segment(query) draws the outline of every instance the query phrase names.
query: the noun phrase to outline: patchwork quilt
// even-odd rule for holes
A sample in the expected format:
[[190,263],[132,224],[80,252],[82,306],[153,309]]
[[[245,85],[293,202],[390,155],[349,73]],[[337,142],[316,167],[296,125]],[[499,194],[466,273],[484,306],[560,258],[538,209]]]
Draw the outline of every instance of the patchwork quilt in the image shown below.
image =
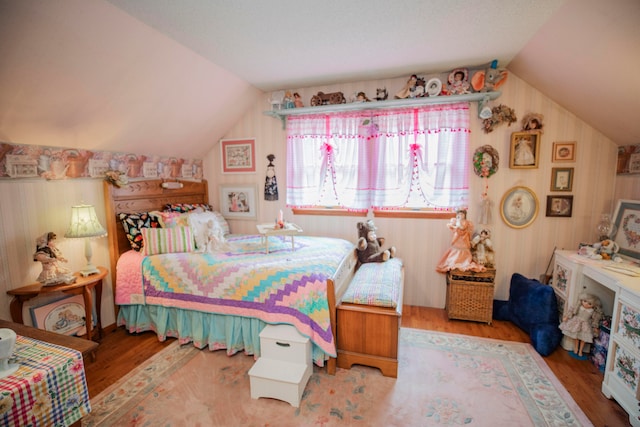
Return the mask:
[[334,274],[343,258],[353,250],[353,243],[340,239],[320,237],[296,236],[294,251],[289,240],[284,241],[278,236],[269,236],[269,254],[265,254],[265,246],[261,236],[239,235],[228,238],[232,250],[227,252],[205,253],[178,253],[147,256],[123,254],[118,263],[116,303],[121,305],[140,304],[157,305],[205,312],[258,318],[268,323],[284,323],[291,324],[329,355],[335,356],[336,351],[331,328],[327,295],[327,280]]

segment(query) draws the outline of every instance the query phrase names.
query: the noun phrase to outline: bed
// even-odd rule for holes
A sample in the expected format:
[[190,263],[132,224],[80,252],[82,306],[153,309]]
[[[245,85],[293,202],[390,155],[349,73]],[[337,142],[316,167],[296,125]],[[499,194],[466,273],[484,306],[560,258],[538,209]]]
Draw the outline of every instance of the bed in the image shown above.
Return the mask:
[[[131,332],[154,331],[161,341],[173,336],[181,342],[212,350],[225,349],[230,355],[240,351],[259,357],[259,332],[268,324],[286,323],[292,325],[311,340],[314,364],[326,367],[329,373],[335,373],[336,339],[336,303],[347,288],[358,262],[353,244],[344,240],[324,237],[296,236],[294,251],[290,243],[271,236],[267,255],[261,236],[225,234],[224,244],[213,249],[202,250],[201,232],[181,224],[162,224],[171,230],[148,229],[148,214],[165,211],[168,206],[191,206],[208,205],[207,181],[170,181],[151,179],[131,181],[128,186],[120,187],[104,182],[104,193],[111,262],[111,275],[115,297],[117,324]],[[132,218],[141,224],[148,246],[140,251],[133,250],[131,236],[123,226],[122,218]],[[186,218],[204,221],[216,212],[185,214],[178,212],[171,215],[178,223]]]

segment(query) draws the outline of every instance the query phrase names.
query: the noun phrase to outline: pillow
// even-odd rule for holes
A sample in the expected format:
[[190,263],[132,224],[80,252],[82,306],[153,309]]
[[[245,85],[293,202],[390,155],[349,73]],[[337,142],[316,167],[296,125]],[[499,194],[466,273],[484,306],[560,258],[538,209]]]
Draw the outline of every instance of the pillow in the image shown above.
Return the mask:
[[150,255],[170,253],[192,252],[194,249],[192,233],[190,227],[175,227],[171,228],[145,228],[141,230],[144,242],[142,252],[145,256]]
[[194,238],[197,251],[210,251],[214,249],[224,249],[226,241],[224,235],[224,231],[218,220],[218,216],[213,212],[194,212],[187,215]]
[[222,230],[223,234],[226,238],[230,233],[230,228],[228,223],[224,217],[221,213],[216,211],[212,211],[211,213],[215,215],[216,219],[216,220],[218,224]]
[[175,212],[165,212],[159,212],[159,216],[162,220],[162,223],[165,228],[182,227],[189,227],[189,214],[185,213]]
[[388,307],[396,308],[398,303],[400,288],[402,285],[402,260],[398,258],[392,258],[385,262],[375,263],[366,263],[361,265],[356,272],[349,286],[342,299],[342,302],[371,306]]
[[176,204],[166,204],[164,210],[170,212],[178,212],[185,213],[200,208],[205,211],[211,211],[213,210],[211,205],[207,204],[198,203],[194,204],[182,203],[178,203]]
[[140,213],[121,213],[118,215],[132,248],[137,251],[141,250],[143,246],[143,238],[140,230],[146,228],[161,228],[161,222],[158,216],[153,212],[144,212]]

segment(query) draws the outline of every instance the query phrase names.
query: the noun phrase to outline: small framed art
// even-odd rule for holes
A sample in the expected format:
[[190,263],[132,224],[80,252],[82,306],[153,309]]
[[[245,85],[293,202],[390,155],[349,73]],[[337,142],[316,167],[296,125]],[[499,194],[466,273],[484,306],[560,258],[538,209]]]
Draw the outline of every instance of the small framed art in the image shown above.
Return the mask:
[[576,156],[576,141],[570,142],[553,142],[552,161],[555,162],[575,162]]
[[82,335],[86,333],[85,323],[86,319],[83,296],[81,295],[74,295],[76,296],[66,297],[50,302],[40,306],[30,308],[33,324],[37,328],[56,333],[67,335]]
[[510,168],[538,168],[540,144],[541,137],[539,132],[514,132],[511,136],[510,159]]
[[551,191],[572,191],[573,176],[574,168],[552,168]]
[[222,169],[223,173],[256,173],[255,156],[255,139],[251,138],[245,138],[243,139],[223,139],[220,144],[221,148]]
[[501,201],[500,212],[502,218],[507,225],[513,228],[523,228],[528,226],[534,221],[537,216],[539,207],[537,197],[534,192],[530,188],[523,186],[517,186],[507,190]]
[[257,219],[257,198],[256,200],[257,187],[251,185],[245,186],[241,185],[235,186],[230,186],[222,185],[220,188],[220,211],[225,218],[242,219]]
[[547,196],[546,217],[571,217],[572,215],[573,200],[573,196],[562,196],[553,195]]

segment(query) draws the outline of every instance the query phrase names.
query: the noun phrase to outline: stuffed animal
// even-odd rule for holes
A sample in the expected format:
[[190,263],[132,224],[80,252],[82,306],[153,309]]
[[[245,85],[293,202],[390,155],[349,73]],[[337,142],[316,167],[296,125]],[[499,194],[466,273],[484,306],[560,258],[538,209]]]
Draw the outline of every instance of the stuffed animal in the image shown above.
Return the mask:
[[619,250],[619,245],[615,242],[609,239],[607,239],[600,242],[592,244],[595,249],[596,249],[595,254],[596,259],[598,256],[602,259],[607,260],[616,260],[620,258],[617,254]]
[[388,92],[386,88],[378,88],[376,91],[376,97],[373,99],[377,99],[375,100],[380,101],[387,100],[388,96]]
[[471,83],[474,90],[478,92],[488,92],[496,90],[506,82],[508,75],[508,71],[504,69],[499,69],[492,67],[477,72],[473,75]]
[[376,229],[373,220],[369,220],[365,223],[360,221],[357,225],[359,238],[357,244],[358,258],[360,263],[383,262],[395,256],[396,249],[393,246],[386,250],[381,249],[385,242],[385,238],[376,236]]

